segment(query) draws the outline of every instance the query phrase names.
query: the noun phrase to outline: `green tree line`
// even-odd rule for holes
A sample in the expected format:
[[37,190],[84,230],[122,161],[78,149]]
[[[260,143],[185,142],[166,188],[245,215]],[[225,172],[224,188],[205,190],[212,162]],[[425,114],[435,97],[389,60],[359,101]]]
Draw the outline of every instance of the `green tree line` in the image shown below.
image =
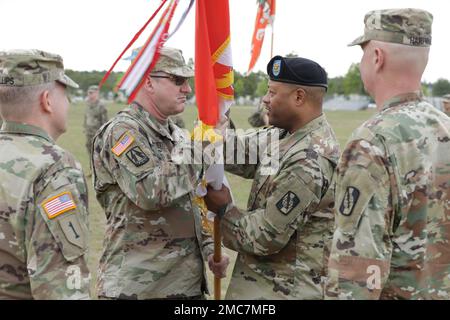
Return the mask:
[[[235,97],[249,97],[253,99],[263,96],[266,93],[268,82],[267,74],[261,71],[251,73],[247,75],[234,71],[234,81]],[[354,63],[350,66],[347,72],[344,76],[335,77],[329,79],[329,87],[327,93],[329,95],[337,94],[344,95],[356,94],[367,95],[360,77],[359,64]],[[81,71],[67,70],[67,75],[79,84],[81,90],[85,93],[90,85],[94,85],[99,83],[107,71]],[[438,97],[450,93],[450,82],[446,79],[439,79],[433,83],[423,83],[422,88],[425,95]],[[103,85],[102,92],[108,92],[113,90],[123,76],[124,72],[112,72],[105,84]],[[192,77],[190,84],[194,93],[195,89],[195,83]],[[188,64],[193,65],[192,58]]]

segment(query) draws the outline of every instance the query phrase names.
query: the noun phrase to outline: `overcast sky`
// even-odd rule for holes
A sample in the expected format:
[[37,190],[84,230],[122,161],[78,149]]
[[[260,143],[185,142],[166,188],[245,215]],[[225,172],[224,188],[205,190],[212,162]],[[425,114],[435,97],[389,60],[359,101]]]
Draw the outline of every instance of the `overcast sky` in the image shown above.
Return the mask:
[[[63,56],[66,68],[78,70],[107,70],[129,41],[160,4],[160,0],[0,0],[1,25],[0,34],[0,50],[35,48],[57,53]],[[420,8],[430,11],[434,15],[433,32],[433,42],[428,66],[424,76],[425,81],[434,81],[440,78],[450,79],[450,18],[450,1],[432,0],[278,0],[275,24],[274,55],[294,52],[301,56],[315,60],[326,69],[330,77],[344,75],[352,62],[359,62],[362,50],[358,47],[347,47],[348,43],[363,33],[363,19],[366,12],[375,9],[407,7]],[[234,69],[245,73],[250,57],[250,46],[256,12],[256,0],[230,0],[231,35]],[[194,25],[195,7],[179,31],[165,45],[181,48],[186,58],[194,57]],[[264,70],[270,56],[270,29],[268,29],[264,46],[255,70]],[[172,24],[174,25],[189,1],[181,0]],[[121,71],[126,70],[129,62],[123,61],[114,70]],[[153,24],[138,42],[138,46],[144,43],[152,28]]]

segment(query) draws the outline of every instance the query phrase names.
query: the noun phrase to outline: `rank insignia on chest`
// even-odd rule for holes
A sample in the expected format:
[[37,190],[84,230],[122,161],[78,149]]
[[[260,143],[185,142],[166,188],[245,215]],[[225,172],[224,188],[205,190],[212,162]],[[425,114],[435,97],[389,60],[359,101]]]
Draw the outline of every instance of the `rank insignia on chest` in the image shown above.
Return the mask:
[[360,191],[356,188],[351,186],[348,186],[340,205],[339,210],[342,215],[349,216],[351,215],[360,195]]
[[113,148],[111,149],[113,153],[117,156],[120,156],[123,152],[127,150],[130,145],[134,142],[134,137],[128,132],[127,132],[121,136],[119,140]]
[[284,214],[284,215],[288,215],[300,202],[300,200],[294,192],[289,191],[277,202],[276,206],[280,212]]
[[148,156],[144,153],[140,147],[136,146],[129,150],[126,154],[127,158],[137,167],[141,166],[149,161],[149,160]]
[[66,212],[76,208],[76,205],[70,192],[64,192],[59,194],[44,201],[41,205],[46,213],[48,218],[52,219]]

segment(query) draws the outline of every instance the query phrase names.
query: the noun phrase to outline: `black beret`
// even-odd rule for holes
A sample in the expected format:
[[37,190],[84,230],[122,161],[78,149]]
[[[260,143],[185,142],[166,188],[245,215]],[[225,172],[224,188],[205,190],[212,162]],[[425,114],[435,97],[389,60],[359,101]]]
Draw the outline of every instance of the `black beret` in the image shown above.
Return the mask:
[[295,84],[309,86],[319,86],[327,89],[327,75],[324,69],[317,63],[308,59],[299,57],[293,58],[288,58],[280,56],[274,56],[269,62],[267,66],[267,73],[269,76],[270,80],[275,81]]

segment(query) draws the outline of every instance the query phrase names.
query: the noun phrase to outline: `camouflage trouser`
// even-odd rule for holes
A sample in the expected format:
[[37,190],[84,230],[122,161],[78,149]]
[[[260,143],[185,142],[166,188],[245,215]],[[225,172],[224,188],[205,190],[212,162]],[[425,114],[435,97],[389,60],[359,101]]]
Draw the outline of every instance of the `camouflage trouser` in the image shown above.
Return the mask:
[[91,161],[92,155],[92,147],[93,139],[95,135],[95,133],[86,133],[86,148],[88,152],[89,157],[89,161]]

